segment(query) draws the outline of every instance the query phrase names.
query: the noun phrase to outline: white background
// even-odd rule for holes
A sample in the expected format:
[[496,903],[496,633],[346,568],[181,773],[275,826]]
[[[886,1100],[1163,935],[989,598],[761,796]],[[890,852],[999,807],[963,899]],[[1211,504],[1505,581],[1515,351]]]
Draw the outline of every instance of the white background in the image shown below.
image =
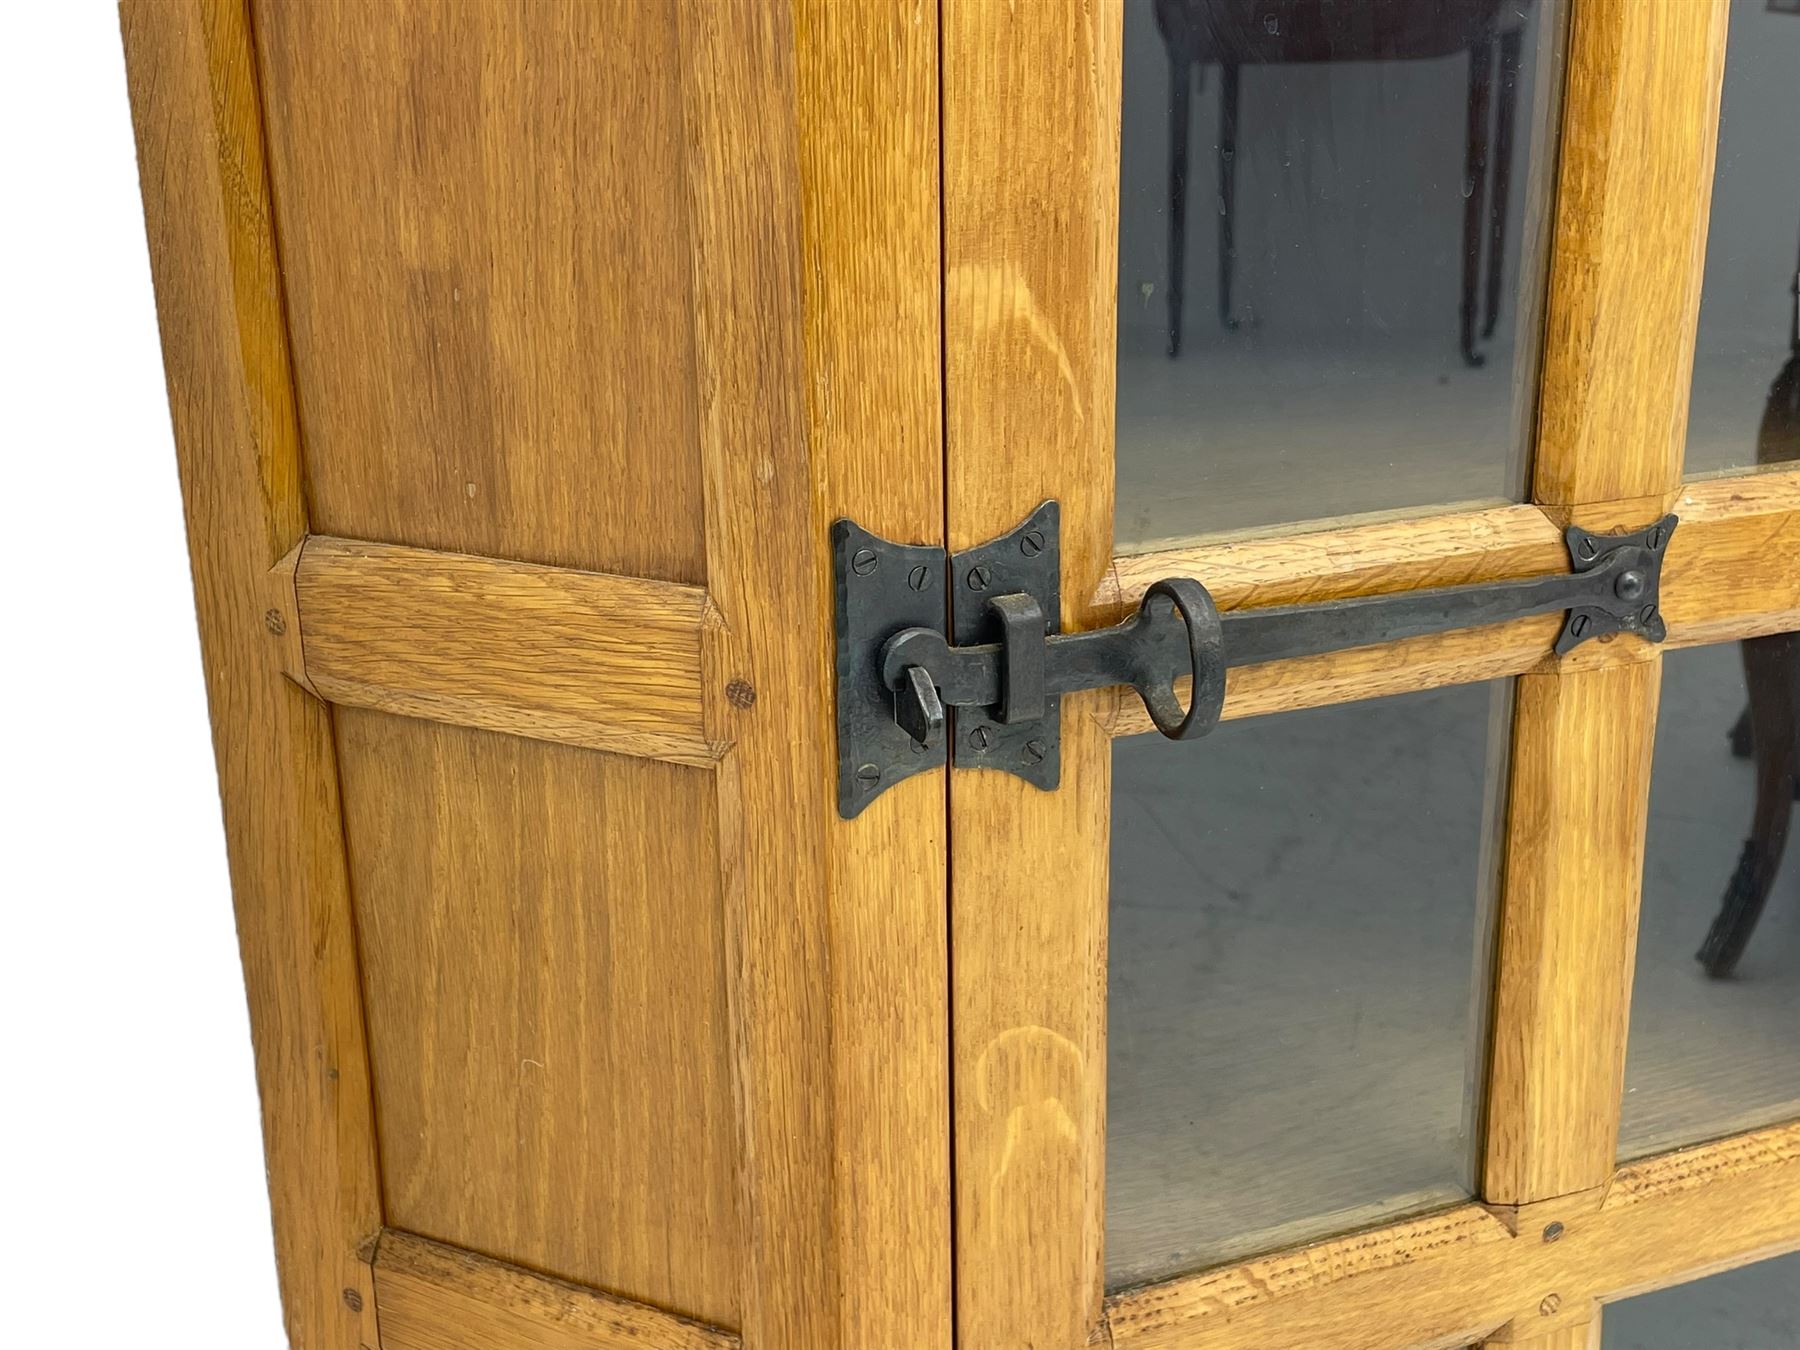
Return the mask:
[[21,1347],[227,1346],[249,1350],[282,1345],[247,1015],[239,970],[172,440],[162,375],[116,12],[106,0],[8,6],[0,17],[0,558],[5,576],[0,646],[0,822],[0,1343]]

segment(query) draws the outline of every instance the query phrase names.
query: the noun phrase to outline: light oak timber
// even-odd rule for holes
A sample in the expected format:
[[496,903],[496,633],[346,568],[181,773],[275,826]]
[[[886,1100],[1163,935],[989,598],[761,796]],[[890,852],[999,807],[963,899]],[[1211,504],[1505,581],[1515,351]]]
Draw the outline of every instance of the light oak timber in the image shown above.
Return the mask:
[[1442,1350],[1506,1334],[1522,1340],[1533,1327],[1564,1333],[1569,1310],[1645,1292],[1800,1248],[1800,1122],[1679,1151],[1619,1169],[1600,1207],[1572,1205],[1558,1237],[1546,1242],[1541,1224],[1512,1233],[1495,1213],[1473,1204],[1112,1296],[1097,1342],[1137,1350],[1304,1350],[1327,1344],[1337,1350]]
[[[700,442],[703,390],[697,354],[684,43],[673,4],[259,3],[254,20],[313,530],[322,534],[711,588],[706,566]],[[744,1326],[743,1271],[755,1190],[746,1183],[727,996],[725,837],[715,771],[343,705],[334,710],[376,1086],[386,1223],[722,1326]]]
[[[813,481],[812,521],[801,547],[824,575],[830,522],[847,515],[886,538],[942,546],[944,536],[938,6],[930,0],[871,5],[801,0],[794,4],[807,434]],[[821,735],[809,782],[822,799],[831,947],[828,974],[833,1015],[833,1258],[841,1271],[838,1345],[948,1350],[952,1345],[947,777],[943,769],[897,784],[850,822],[836,816],[834,738]],[[821,585],[813,593],[810,660],[800,677],[819,701],[822,727],[833,725],[836,672],[832,591]]]
[[368,1256],[382,1220],[361,995],[330,711],[282,674],[293,625],[270,623],[269,571],[308,529],[249,15],[235,0],[128,0],[121,15],[149,245],[186,517],[236,916],[255,1051],[283,1315],[289,1341],[312,1350],[354,1350],[379,1344]]
[[[942,7],[946,458],[949,548],[968,548],[1010,529],[1045,497],[1061,501],[1063,620],[1074,621],[1106,574],[1111,554],[1122,9],[1114,4],[999,5],[983,0],[953,0]],[[1060,790],[1046,794],[1005,773],[954,773],[950,786],[958,1344],[979,1347],[1078,1346],[1099,1319],[1102,1291],[1107,877],[1111,752],[1102,718],[1113,696],[1099,691],[1063,701]]]
[[1573,505],[1660,494],[1675,486],[1682,459],[1718,129],[1728,0],[1643,3],[1639,0],[1581,0],[1571,5],[1533,486],[1536,502]]
[[390,1229],[380,1236],[374,1267],[374,1286],[381,1331],[380,1350],[735,1350],[741,1343],[735,1334],[598,1291],[562,1282],[409,1233]]
[[709,768],[727,746],[708,737],[709,707],[745,693],[729,687],[723,623],[700,587],[312,535],[300,553],[295,585],[306,679],[329,702]]
[[[1086,628],[1117,622],[1137,606],[1149,584],[1164,575],[1194,576],[1209,588],[1222,609],[1326,601],[1363,595],[1514,578],[1568,570],[1562,527],[1544,507],[1524,505],[1335,528],[1279,538],[1203,541],[1186,547],[1118,558],[1079,622]],[[1638,528],[1671,509],[1681,518],[1664,563],[1661,597],[1669,647],[1696,645],[1800,628],[1800,571],[1790,561],[1800,554],[1800,470],[1711,479],[1622,508],[1610,503],[1576,510],[1583,525],[1612,530]],[[1230,719],[1520,674],[1538,667],[1588,669],[1646,659],[1656,649],[1631,637],[1588,643],[1561,660],[1551,654],[1562,619],[1555,615],[1231,670],[1223,717]],[[1110,730],[1117,736],[1155,729],[1134,694],[1115,693]]]

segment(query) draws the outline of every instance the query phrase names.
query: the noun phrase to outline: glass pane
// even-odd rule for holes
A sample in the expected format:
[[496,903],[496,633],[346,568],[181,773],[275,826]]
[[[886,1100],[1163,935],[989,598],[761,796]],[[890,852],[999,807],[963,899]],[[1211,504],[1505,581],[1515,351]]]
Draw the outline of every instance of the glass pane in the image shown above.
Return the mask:
[[[1800,845],[1781,850],[1796,792],[1796,708],[1800,703],[1800,634],[1667,653],[1654,755],[1638,953],[1628,1048],[1620,1153],[1630,1158],[1800,1115],[1800,860]],[[1722,922],[1722,897],[1732,897],[1736,924]],[[1716,976],[1695,956],[1704,947],[1714,961]]]
[[1794,290],[1800,239],[1800,112],[1796,109],[1795,88],[1800,79],[1800,4],[1794,0],[1733,0],[1730,10],[1722,109],[1687,438],[1686,467],[1690,475],[1800,459],[1800,337],[1795,328]]
[[1602,1319],[1602,1350],[1793,1350],[1800,1345],[1800,1252],[1633,1298],[1605,1307]]
[[1504,754],[1510,686],[1501,681],[1225,724],[1204,742],[1178,746],[1154,734],[1115,742],[1109,1000],[1106,1257],[1109,1286],[1118,1288],[1467,1196],[1472,1187],[1475,1088],[1482,1057],[1490,884],[1499,756]]
[[1117,539],[1127,552],[1202,532],[1436,504],[1518,498],[1524,481],[1523,444],[1533,401],[1553,160],[1550,137],[1562,26],[1559,0],[1128,0],[1125,13],[1120,197],[1117,428]]

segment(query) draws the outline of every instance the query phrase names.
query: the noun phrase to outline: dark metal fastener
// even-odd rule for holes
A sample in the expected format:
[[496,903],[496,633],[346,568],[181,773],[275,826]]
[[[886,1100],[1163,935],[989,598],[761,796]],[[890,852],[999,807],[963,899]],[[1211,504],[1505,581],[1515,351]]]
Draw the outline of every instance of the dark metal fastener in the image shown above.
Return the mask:
[[866,548],[857,552],[852,559],[852,569],[858,576],[866,576],[874,572],[878,564],[878,555],[873,551]]
[[1020,550],[1026,557],[1035,557],[1043,551],[1045,544],[1045,538],[1042,532],[1037,530],[1029,530],[1020,537]]
[[1543,1229],[1542,1240],[1547,1243],[1554,1242],[1564,1234],[1564,1225],[1560,1222],[1552,1222]]
[[908,574],[908,584],[910,589],[914,591],[922,591],[928,587],[930,579],[930,571],[925,565],[919,565],[912,568]]
[[986,590],[991,582],[991,570],[982,564],[970,569],[967,578],[969,588],[978,591]]
[[991,747],[993,737],[990,729],[984,726],[978,726],[970,734],[969,739],[970,743],[976,750],[985,751]]

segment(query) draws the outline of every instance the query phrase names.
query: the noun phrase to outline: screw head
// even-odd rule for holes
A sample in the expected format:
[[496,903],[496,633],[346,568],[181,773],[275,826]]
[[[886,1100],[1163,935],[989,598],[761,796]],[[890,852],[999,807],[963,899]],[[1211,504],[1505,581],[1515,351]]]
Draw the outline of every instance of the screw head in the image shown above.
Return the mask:
[[991,747],[993,740],[993,735],[990,729],[984,726],[977,726],[970,732],[969,741],[972,748],[979,752],[985,752]]
[[970,569],[967,578],[967,582],[970,589],[977,591],[984,591],[990,586],[992,578],[991,569],[984,565],[978,565]]
[[1029,763],[1034,764],[1042,763],[1047,755],[1047,746],[1042,740],[1034,739],[1027,742],[1025,746],[1025,758]]
[[1584,614],[1576,614],[1571,621],[1570,628],[1571,635],[1578,639],[1584,635],[1589,625],[1588,615]]
[[1648,544],[1651,550],[1658,550],[1662,547],[1664,540],[1664,532],[1661,526],[1654,527],[1649,535]]
[[918,741],[909,739],[909,744],[911,752],[917,756],[921,756],[925,754],[927,750],[927,746],[923,743]]
[[1037,530],[1032,530],[1026,532],[1020,539],[1020,548],[1025,557],[1034,557],[1040,554],[1045,546],[1045,538],[1042,532]]
[[1551,1223],[1544,1228],[1541,1239],[1546,1243],[1556,1242],[1564,1234],[1564,1226],[1560,1221]]
[[859,766],[856,772],[857,781],[866,789],[873,787],[879,781],[881,774],[879,767],[871,762]]
[[857,551],[853,556],[851,563],[852,569],[857,575],[864,576],[868,575],[874,571],[878,564],[878,558],[874,551],[865,548]]
[[1615,594],[1622,600],[1633,601],[1644,595],[1647,585],[1647,581],[1643,573],[1633,569],[1621,573],[1615,581]]
[[915,566],[909,571],[907,580],[909,588],[916,592],[925,590],[930,585],[930,569],[926,566],[921,564]]
[[1657,607],[1653,604],[1647,604],[1640,610],[1638,617],[1640,623],[1647,626],[1654,621],[1657,615]]
[[1583,536],[1578,547],[1579,556],[1585,560],[1591,560],[1598,555],[1598,544],[1591,536]]

